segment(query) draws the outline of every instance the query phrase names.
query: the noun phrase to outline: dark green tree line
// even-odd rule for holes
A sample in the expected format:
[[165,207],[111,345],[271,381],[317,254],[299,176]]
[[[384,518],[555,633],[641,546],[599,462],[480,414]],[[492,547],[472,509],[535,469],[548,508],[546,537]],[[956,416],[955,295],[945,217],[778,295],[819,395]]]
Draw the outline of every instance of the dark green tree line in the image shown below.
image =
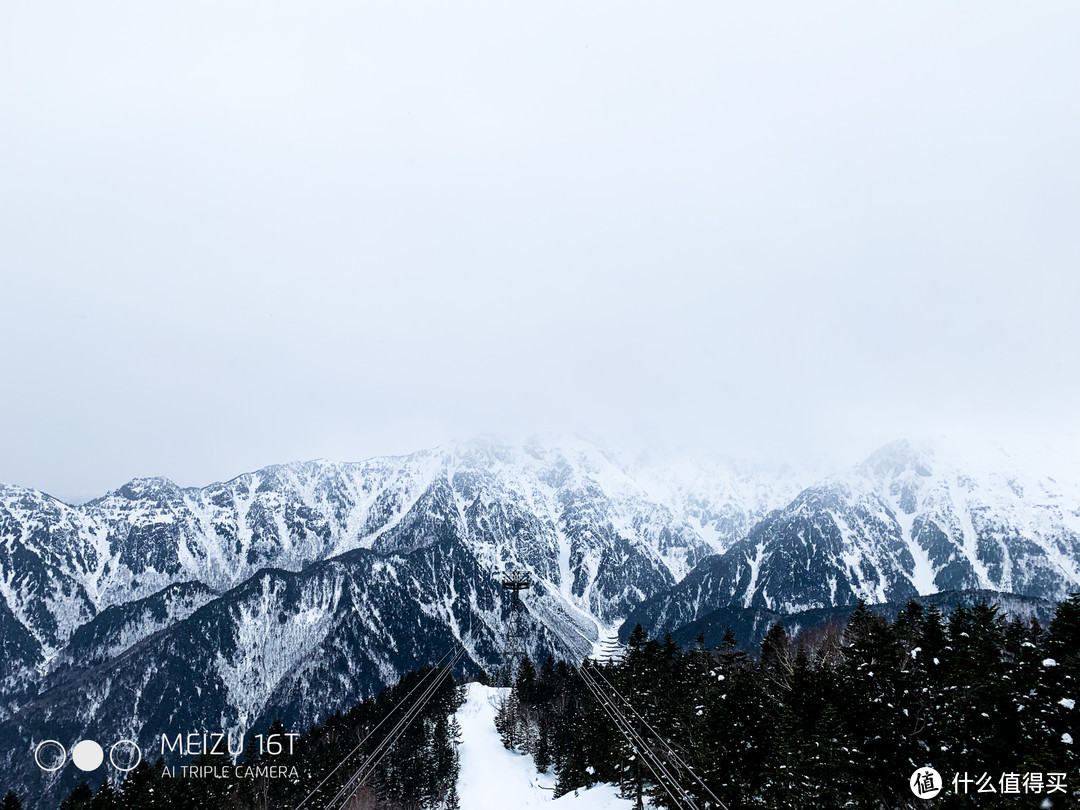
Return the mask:
[[[892,623],[859,603],[847,625],[790,638],[779,624],[770,629],[756,658],[741,650],[729,631],[719,647],[679,649],[669,639],[649,639],[639,626],[631,635],[623,661],[613,664],[585,663],[637,710],[630,720],[656,730],[728,808],[918,808],[928,806],[911,792],[908,779],[917,768],[933,766],[947,783],[933,806],[995,808],[1078,806],[1080,797],[1080,758],[1072,739],[1078,727],[1077,686],[1080,681],[1080,595],[1074,595],[1060,606],[1048,631],[1036,621],[1006,620],[992,604],[956,609],[946,620],[938,610],[911,602]],[[649,796],[656,807],[671,808],[672,801],[598,705],[573,667],[547,662],[537,671],[531,663],[524,664],[498,718],[505,745],[532,754],[540,770],[554,769],[560,794],[601,781],[617,783],[626,797]],[[1001,775],[1064,773],[1069,794],[1000,794]],[[999,793],[954,792],[953,774],[990,775]],[[685,774],[679,780],[701,809],[717,806],[708,793]]]

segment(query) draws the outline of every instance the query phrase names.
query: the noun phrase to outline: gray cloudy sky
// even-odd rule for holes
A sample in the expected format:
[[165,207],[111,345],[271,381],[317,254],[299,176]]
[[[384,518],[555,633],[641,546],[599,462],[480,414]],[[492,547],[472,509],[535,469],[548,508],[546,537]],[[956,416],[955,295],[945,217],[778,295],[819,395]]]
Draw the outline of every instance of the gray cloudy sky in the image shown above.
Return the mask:
[[1077,3],[568,3],[215,2],[6,2],[0,8],[0,478],[73,499],[98,494],[136,475],[166,474],[183,484],[201,484],[265,464],[321,456],[345,460],[409,450],[481,432],[588,431],[627,442],[703,443],[739,453],[864,448],[897,436],[978,425],[988,430],[1075,429],[1080,375],[1080,53]]

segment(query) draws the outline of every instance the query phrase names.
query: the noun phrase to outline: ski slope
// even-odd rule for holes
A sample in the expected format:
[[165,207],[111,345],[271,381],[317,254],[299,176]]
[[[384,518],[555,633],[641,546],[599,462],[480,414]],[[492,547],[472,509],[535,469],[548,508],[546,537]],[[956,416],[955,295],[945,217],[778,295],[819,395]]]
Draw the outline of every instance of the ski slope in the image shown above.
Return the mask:
[[456,715],[461,728],[462,740],[459,749],[460,769],[457,787],[461,810],[505,810],[509,808],[547,807],[551,810],[632,810],[634,802],[619,797],[616,787],[605,784],[569,793],[559,798],[554,798],[555,776],[551,773],[538,773],[530,756],[509,751],[504,748],[494,725],[498,701],[509,690],[472,683],[467,686],[468,696]]

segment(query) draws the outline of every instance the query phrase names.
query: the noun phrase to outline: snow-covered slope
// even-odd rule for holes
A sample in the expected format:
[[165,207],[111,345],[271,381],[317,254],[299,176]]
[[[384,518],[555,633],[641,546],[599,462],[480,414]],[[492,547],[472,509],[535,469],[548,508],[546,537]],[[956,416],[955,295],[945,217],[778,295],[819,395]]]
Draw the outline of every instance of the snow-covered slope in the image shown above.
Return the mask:
[[[443,449],[357,463],[312,462],[270,467],[200,489],[182,489],[166,479],[137,479],[99,499],[74,508],[41,492],[0,484],[0,620],[10,636],[25,635],[3,676],[15,679],[57,654],[77,630],[107,608],[143,599],[177,583],[199,583],[217,594],[242,583],[266,566],[291,571],[360,548],[403,553],[448,530],[461,538],[488,572],[510,564],[532,570],[567,606],[609,624],[642,599],[676,582],[702,558],[737,540],[744,526],[783,502],[784,491],[759,490],[716,466],[704,486],[721,501],[726,524],[703,527],[699,512],[684,517],[678,498],[660,499],[596,446],[577,440],[551,445],[478,441]],[[133,626],[125,636],[133,642],[140,637]]]
[[463,738],[459,748],[460,769],[457,787],[461,810],[505,810],[509,808],[549,808],[553,810],[630,810],[635,806],[633,801],[620,798],[614,785],[602,784],[572,792],[554,799],[555,776],[551,773],[538,773],[531,757],[504,749],[493,723],[499,702],[508,690],[472,683],[467,686],[467,698],[456,714]]
[[[508,602],[497,577],[506,566],[531,570],[534,582],[526,597],[531,655],[580,658],[638,602],[674,584],[695,562],[736,537],[701,536],[677,508],[637,482],[632,468],[586,442],[510,444],[481,440],[451,448],[353,464],[318,462],[272,467],[201,489],[182,489],[163,479],[140,479],[78,508],[20,487],[0,487],[0,626],[4,655],[0,734],[4,752],[20,751],[44,733],[62,741],[86,737],[147,739],[176,724],[245,730],[278,716],[300,729],[372,692],[471,634],[469,667],[497,668]],[[24,761],[4,760],[3,766],[37,791],[42,776]],[[728,497],[753,509],[742,522],[770,506],[738,491]]]
[[626,466],[634,480],[658,502],[667,504],[677,511],[712,548],[715,553],[721,553],[748,533],[771,510],[788,503],[808,484],[832,471],[822,461],[807,460],[800,465],[767,463],[742,459],[660,455],[649,455],[627,461]]
[[721,607],[736,606],[789,613],[857,602],[861,598],[873,603],[895,601],[945,590],[986,589],[1059,601],[1080,585],[1080,467],[1067,456],[1032,467],[1032,461],[993,447],[965,448],[940,440],[888,444],[853,468],[805,489],[788,506],[769,515],[724,554],[710,558],[670,590],[642,603],[627,619],[629,627],[639,621],[651,631],[676,628]]

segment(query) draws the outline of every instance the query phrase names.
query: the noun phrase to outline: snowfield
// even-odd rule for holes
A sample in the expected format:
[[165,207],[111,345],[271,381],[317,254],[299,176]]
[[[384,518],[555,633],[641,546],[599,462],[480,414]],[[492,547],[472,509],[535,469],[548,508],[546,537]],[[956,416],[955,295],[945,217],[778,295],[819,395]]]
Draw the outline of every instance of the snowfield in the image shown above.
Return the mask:
[[553,773],[538,773],[530,756],[509,751],[504,748],[494,725],[495,716],[499,700],[510,690],[473,683],[467,686],[468,696],[456,714],[462,733],[462,741],[459,748],[460,770],[457,786],[461,810],[503,810],[507,808],[548,807],[552,810],[632,810],[634,801],[620,798],[614,786],[606,784],[571,792],[555,800],[554,791],[556,779]]

